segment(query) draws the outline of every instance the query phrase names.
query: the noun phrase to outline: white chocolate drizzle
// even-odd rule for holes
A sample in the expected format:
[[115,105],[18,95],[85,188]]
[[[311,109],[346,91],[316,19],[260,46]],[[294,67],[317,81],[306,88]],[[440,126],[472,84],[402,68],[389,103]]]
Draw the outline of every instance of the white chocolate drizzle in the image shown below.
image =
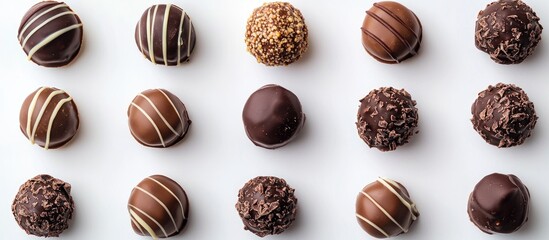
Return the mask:
[[68,15],[75,15],[75,13],[71,11],[66,11],[68,12],[63,12],[51,17],[40,24],[27,34],[21,45],[24,46],[25,46],[27,42],[33,35],[47,24],[56,19],[63,16]]
[[[32,144],[36,143],[35,142],[35,137],[37,129],[42,118],[48,106],[53,98],[57,95],[66,93],[62,90],[56,90],[51,92],[43,103],[39,112],[32,126],[32,133],[30,123],[32,120],[32,116],[34,112],[39,95],[47,88],[43,87],[41,89],[37,90],[29,106],[28,114],[27,119],[27,135]],[[45,148],[48,149],[50,140],[51,130],[52,125],[55,118],[63,104],[72,100],[70,96],[66,98],[59,101],[56,106],[53,110],[48,121],[48,127],[47,131]]]
[[158,203],[165,211],[169,216],[174,226],[174,229],[178,229],[176,222],[173,216],[167,206],[159,199],[151,193],[144,189],[138,186],[137,186],[134,188],[144,193],[150,197]]
[[67,7],[68,9],[68,5],[64,4],[60,4],[58,5],[54,5],[33,18],[24,25],[26,26],[24,26],[19,34],[18,39],[21,41],[23,33],[27,30],[27,28],[31,26],[35,21],[44,15],[56,9],[62,8],[63,7]]
[[[156,131],[163,147],[165,147],[165,145],[163,137],[157,125],[156,124],[146,111],[140,107],[136,104],[132,102],[131,105],[139,110],[148,120],[154,128]],[[142,139],[141,141],[143,141]]]
[[171,5],[172,4],[167,4],[166,7],[164,14],[163,22],[162,37],[162,43],[163,57],[164,63],[167,67],[168,64],[167,57],[167,30],[169,17],[169,13]]
[[163,115],[158,109],[156,105],[152,102],[152,100],[146,96],[142,94],[139,94],[139,96],[140,96],[146,100],[155,111],[157,114],[168,128],[172,131],[175,135],[180,136],[180,135],[171,125],[166,119]]
[[[180,206],[181,212],[184,220],[185,219],[187,218],[184,211],[185,211],[185,209],[181,201],[177,195],[171,190],[166,186],[157,180],[151,177],[148,177],[149,180],[153,181],[159,185],[171,194],[178,202]],[[177,231],[178,231],[177,227],[176,230]]]
[[60,101],[59,101],[51,114],[48,125],[47,131],[46,140],[44,148],[47,149],[49,148],[51,132],[54,120],[56,117],[62,106],[66,103],[72,101],[72,97],[68,96],[70,97],[63,99]]
[[393,186],[397,186],[402,193],[402,190],[398,184],[394,181],[392,180],[379,177],[377,181],[381,183],[383,185],[397,197],[405,207],[407,207],[411,214],[412,220],[416,220],[418,216],[418,211],[414,202],[409,202],[400,194],[399,194]]
[[177,47],[178,45],[177,54],[177,65],[179,66],[181,62],[180,58],[181,54],[181,47],[183,44],[184,43],[182,39],[181,38],[183,30],[183,26],[186,13],[182,10],[181,16],[180,23],[178,31],[178,35],[177,42],[178,40]]
[[[161,93],[162,93],[167,100],[168,100],[171,105],[173,109],[176,113],[180,121],[182,127],[185,126],[185,123],[184,123],[180,113],[179,112],[179,111],[173,102],[168,96],[162,89],[156,89]],[[179,136],[181,136],[181,134],[179,134],[175,133]]]
[[[146,229],[146,230],[149,234],[154,240],[157,240],[158,238],[152,228],[146,222],[146,221],[141,218],[136,212],[131,209],[129,209],[129,210],[131,217],[135,219],[142,227]],[[167,238],[167,235],[162,226],[154,219],[150,216],[145,213],[140,209],[139,209],[134,206],[129,204],[129,206],[144,215],[152,221],[158,226],[159,226]]]
[[377,230],[381,233],[386,237],[389,237],[389,235],[382,229],[374,223],[369,220],[366,218],[357,213],[356,212],[356,216],[360,219],[368,224]]
[[31,49],[28,54],[28,59],[30,60],[35,53],[43,47],[57,38],[65,33],[66,33],[75,29],[82,27],[82,23],[77,23],[79,24],[74,24],[65,28],[59,30],[51,34],[47,37],[45,38]]

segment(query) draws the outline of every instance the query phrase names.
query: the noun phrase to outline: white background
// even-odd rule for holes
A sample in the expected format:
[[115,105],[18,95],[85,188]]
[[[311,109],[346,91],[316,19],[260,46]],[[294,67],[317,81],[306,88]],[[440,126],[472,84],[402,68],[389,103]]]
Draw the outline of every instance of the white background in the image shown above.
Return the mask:
[[[309,29],[310,49],[300,61],[287,67],[266,67],[260,64],[246,51],[243,37],[248,16],[262,1],[236,0],[172,0],[192,17],[197,35],[197,44],[190,63],[180,67],[155,66],[141,56],[134,42],[134,28],[143,11],[157,1],[133,0],[67,1],[84,22],[84,46],[78,58],[68,67],[53,69],[40,67],[28,61],[17,40],[17,30],[22,16],[36,1],[10,1],[0,16],[0,164],[0,239],[30,239],[16,223],[11,212],[11,203],[20,185],[37,174],[46,173],[71,183],[76,209],[70,228],[61,235],[61,239],[146,239],[133,234],[126,205],[131,189],[145,177],[154,174],[163,174],[179,182],[187,192],[191,205],[189,222],[184,232],[172,239],[258,239],[245,230],[234,207],[238,191],[248,179],[261,175],[273,175],[284,178],[295,189],[299,202],[299,215],[290,230],[268,239],[371,239],[357,224],[354,213],[357,193],[380,175],[399,181],[407,187],[421,214],[409,233],[395,239],[544,239],[548,235],[549,195],[545,182],[548,168],[549,117],[547,29],[535,53],[520,65],[509,66],[496,64],[474,46],[474,27],[477,14],[490,1],[400,1],[417,14],[423,25],[423,41],[418,55],[398,65],[379,64],[362,49],[360,28],[366,11],[374,1],[318,1],[292,0],[293,4],[302,11]],[[497,82],[514,83],[523,88],[535,104],[539,120],[532,137],[522,146],[501,150],[484,142],[470,124],[470,107],[480,91]],[[406,88],[416,101],[420,116],[419,133],[406,145],[388,154],[369,148],[357,135],[355,124],[359,100],[371,90],[383,86]],[[532,197],[529,221],[520,231],[510,235],[489,236],[479,231],[469,220],[466,210],[468,195],[481,177],[494,172],[514,173],[529,187]],[[294,92],[300,99],[307,117],[306,125],[297,139],[283,148],[271,151],[256,147],[246,137],[241,118],[242,108],[250,93],[269,83],[279,84]],[[63,89],[73,96],[80,111],[81,127],[73,142],[61,149],[47,151],[29,143],[19,129],[19,111],[24,98],[40,86],[53,86]],[[178,96],[187,106],[192,123],[189,134],[182,143],[167,149],[144,148],[132,138],[128,129],[126,111],[134,96],[143,90],[159,87],[167,89]],[[545,26],[549,27],[549,2],[541,0],[528,0]]]

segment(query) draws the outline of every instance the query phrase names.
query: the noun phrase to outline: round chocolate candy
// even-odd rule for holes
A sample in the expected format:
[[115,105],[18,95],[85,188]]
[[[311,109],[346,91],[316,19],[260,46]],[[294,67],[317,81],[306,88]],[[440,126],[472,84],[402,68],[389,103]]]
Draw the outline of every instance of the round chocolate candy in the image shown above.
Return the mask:
[[177,143],[185,137],[191,123],[185,105],[175,95],[164,89],[150,89],[138,94],[133,100],[128,109],[128,119],[130,131],[133,137],[144,146],[162,148],[169,147]]
[[475,187],[469,198],[467,210],[471,221],[482,231],[489,234],[498,233],[511,233],[516,231],[522,227],[527,222],[528,218],[530,194],[527,187],[523,184],[519,178],[513,175],[509,175],[494,173],[483,178]]
[[416,128],[418,124],[418,109],[415,107],[416,103],[411,97],[409,93],[403,89],[399,90],[389,87],[383,87],[381,88],[372,90],[367,96],[360,100],[361,104],[358,111],[356,123],[359,135],[370,148],[375,147],[382,151],[391,151],[408,142],[409,137],[416,133]]
[[235,206],[244,224],[244,229],[249,231],[260,237],[271,235],[280,234],[290,227],[296,218],[297,206],[297,200],[294,194],[294,190],[288,185],[284,179],[271,176],[259,176],[248,181],[239,191],[238,196],[238,200]]
[[538,118],[534,109],[534,105],[529,99],[527,95],[521,88],[511,84],[498,83],[496,86],[490,86],[485,90],[479,93],[477,98],[471,107],[473,127],[485,141],[492,145],[500,147],[510,147],[522,144],[530,135],[536,124]]
[[420,47],[422,36],[422,26],[416,15],[410,10],[399,3],[390,1],[377,2],[366,12],[366,16],[363,22],[362,28],[362,42],[365,49],[370,55],[380,62],[393,64],[401,62],[416,55]]
[[79,52],[81,47],[83,35],[83,26],[81,21],[77,14],[65,3],[53,1],[44,1],[36,4],[28,10],[21,22],[18,32],[18,38],[22,47],[29,59],[39,65],[47,67],[60,67],[68,64],[75,59]]
[[61,180],[48,175],[39,175],[27,181],[20,187],[11,207],[15,219],[21,228],[29,234],[41,237],[57,237],[65,230],[69,227],[69,221],[72,217],[74,209],[74,203],[70,194],[71,190],[71,185]]
[[74,136],[77,132],[79,127],[79,117],[77,107],[71,96],[62,90],[50,87],[41,87],[29,95],[24,101],[21,107],[20,114],[20,128],[24,135],[29,139],[32,144],[36,143],[40,146],[46,149],[53,149],[58,148],[68,143]]
[[176,235],[185,227],[188,218],[189,204],[187,196],[184,190],[178,183],[167,177],[162,175],[154,175],[143,179],[132,191],[128,203],[128,209],[131,219],[131,225],[133,229],[137,234],[145,236],[150,236],[155,239],[160,238],[165,238]]
[[539,18],[533,10],[525,3],[520,0],[498,0],[487,5],[486,9],[479,12],[476,23],[475,32],[475,44],[478,49],[489,54],[491,59],[500,64],[516,64],[520,63],[533,53],[536,47],[540,41],[543,28],[539,22]]
[[306,51],[308,47],[308,30],[301,12],[289,3],[285,2],[272,2],[265,3],[260,7],[255,9],[249,18],[246,27],[245,42],[247,46],[247,50],[256,58],[258,62],[270,66],[277,66],[288,65],[300,59]]
[[378,180],[365,186],[358,195],[356,201],[356,215],[359,225],[370,235],[377,238],[385,238],[395,236],[407,232],[414,221],[418,219],[419,213],[415,205],[411,200],[408,192],[406,188],[398,182],[384,178],[378,178]]
[[271,84],[264,86],[252,94],[247,101],[244,107],[242,115],[245,129],[247,136],[255,145],[269,149],[273,149],[281,147],[290,142],[297,134],[303,126],[305,121],[305,115],[302,111],[301,103],[295,94],[288,90],[278,85]]
[[172,4],[158,4],[152,6],[145,11],[136,26],[135,31],[135,40],[138,48],[141,53],[154,64],[162,64],[168,66],[176,66],[189,61],[195,46],[196,36],[192,22],[187,13],[177,6]]

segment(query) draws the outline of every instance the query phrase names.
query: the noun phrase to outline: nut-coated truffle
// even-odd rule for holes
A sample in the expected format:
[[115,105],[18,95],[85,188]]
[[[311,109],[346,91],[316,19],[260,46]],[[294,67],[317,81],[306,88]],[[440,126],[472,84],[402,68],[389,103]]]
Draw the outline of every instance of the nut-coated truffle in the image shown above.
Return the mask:
[[485,141],[492,145],[502,148],[515,146],[523,144],[530,135],[534,128],[538,118],[534,109],[534,105],[529,99],[527,95],[521,88],[511,84],[498,83],[496,86],[490,86],[485,90],[479,93],[477,98],[471,107],[473,127]]
[[249,231],[260,237],[270,235],[279,234],[286,230],[294,221],[296,217],[297,207],[297,200],[294,194],[294,190],[288,185],[284,179],[270,176],[268,177],[261,176],[249,180],[240,190],[238,194],[238,200],[235,206],[244,224],[244,229]]

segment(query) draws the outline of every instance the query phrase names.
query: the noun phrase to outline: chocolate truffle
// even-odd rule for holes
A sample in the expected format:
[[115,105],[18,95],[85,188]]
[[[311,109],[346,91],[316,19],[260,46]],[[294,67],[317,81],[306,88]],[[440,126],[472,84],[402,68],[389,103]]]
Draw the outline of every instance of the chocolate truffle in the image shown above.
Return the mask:
[[487,143],[503,148],[501,147],[510,147],[522,144],[530,135],[536,124],[538,118],[534,109],[534,105],[529,99],[526,93],[520,88],[512,84],[507,84],[499,83],[495,86],[490,86],[485,90],[479,93],[477,98],[471,107],[473,127]]
[[260,237],[271,235],[279,234],[286,230],[294,221],[296,217],[297,207],[297,200],[294,194],[294,190],[288,185],[284,179],[271,176],[259,176],[248,181],[240,190],[238,194],[238,201],[235,206],[244,224],[244,229],[249,231]]
[[520,179],[513,175],[509,175],[494,173],[483,178],[475,187],[469,198],[467,210],[471,221],[482,231],[489,234],[498,233],[511,233],[516,231],[522,227],[528,221],[529,203],[530,195],[527,187],[522,183]]
[[137,234],[145,236],[150,236],[155,239],[160,238],[165,238],[176,235],[185,227],[188,218],[189,204],[186,193],[180,185],[168,177],[160,175],[154,175],[143,179],[132,191],[128,203],[128,209],[131,219],[131,225],[133,229]]
[[72,217],[74,209],[74,203],[70,194],[71,190],[71,185],[61,180],[48,175],[39,175],[27,181],[19,188],[19,192],[16,195],[11,208],[15,219],[21,228],[29,234],[41,237],[57,237],[65,230],[69,227],[69,221]]
[[23,49],[29,59],[39,65],[47,67],[60,67],[68,64],[75,59],[79,52],[81,47],[83,35],[83,26],[81,21],[77,14],[65,3],[53,1],[44,1],[36,4],[28,10],[21,22],[18,32],[18,38]]
[[170,4],[159,4],[150,7],[144,12],[135,29],[135,40],[138,48],[145,57],[155,64],[162,64],[168,66],[175,66],[188,61],[194,49],[196,38],[194,27],[190,18],[180,7]]
[[411,57],[416,55],[419,49],[422,38],[422,26],[416,15],[410,10],[399,3],[390,1],[377,2],[366,12],[366,16],[363,22],[362,28],[362,40],[363,46],[367,52],[379,62],[392,64],[401,62]]
[[180,99],[168,91],[163,89],[150,89],[138,94],[133,100],[128,109],[128,118],[129,126],[132,136],[140,143],[145,146],[161,148],[170,147],[183,139],[187,132],[191,123],[185,106]]
[[375,182],[371,183],[364,187],[357,197],[356,202],[356,215],[359,225],[370,235],[377,238],[383,238],[392,237],[407,232],[414,221],[418,219],[419,213],[415,205],[411,200],[409,194],[404,186],[397,182],[386,178],[378,178]]
[[359,136],[363,139],[370,148],[375,147],[382,151],[391,151],[408,142],[409,137],[416,133],[415,129],[418,124],[418,109],[415,107],[416,103],[411,97],[409,93],[403,89],[399,90],[389,87],[384,87],[372,90],[367,96],[360,100],[361,103],[357,115],[357,127]]
[[541,39],[542,27],[536,14],[529,6],[520,0],[500,0],[488,4],[485,10],[480,11],[477,18],[475,32],[475,44],[478,49],[489,54],[492,60],[501,64],[516,64],[520,63],[532,54]]
[[245,38],[245,42],[247,46],[247,50],[256,58],[258,62],[270,66],[277,66],[288,65],[300,59],[306,51],[308,47],[308,31],[303,16],[300,11],[289,3],[285,2],[272,2],[265,3],[260,7],[255,9],[249,18],[247,24]]
[[70,141],[77,132],[79,125],[79,117],[77,107],[71,96],[62,90],[51,87],[41,87],[29,95],[24,101],[21,107],[20,114],[20,128],[24,135],[29,139],[32,144],[37,144],[46,149],[53,149],[61,147]]
[[297,134],[303,126],[305,121],[305,115],[302,111],[301,103],[295,94],[288,90],[278,85],[271,84],[264,86],[252,94],[247,101],[244,107],[242,116],[246,133],[249,139],[257,146],[269,149],[273,149],[281,147],[290,142]]

